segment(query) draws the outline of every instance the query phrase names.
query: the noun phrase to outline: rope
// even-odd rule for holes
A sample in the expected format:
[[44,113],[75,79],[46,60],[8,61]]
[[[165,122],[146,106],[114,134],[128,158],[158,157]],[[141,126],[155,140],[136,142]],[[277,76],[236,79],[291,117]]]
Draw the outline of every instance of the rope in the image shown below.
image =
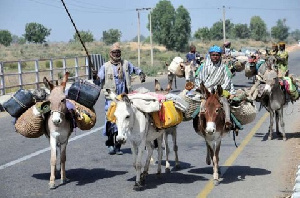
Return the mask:
[[27,108],[26,105],[25,105],[15,97],[13,95],[12,97],[22,108],[26,109]]
[[[86,47],[84,43],[81,38],[80,34],[71,16],[64,2],[64,0],[61,0],[62,3],[71,21],[71,22],[73,25],[76,31],[76,35],[77,34],[82,45],[85,51],[88,58],[89,65],[89,69],[92,70],[94,70],[90,67],[93,65],[91,61],[91,59],[88,52]],[[89,79],[92,79],[91,72],[89,72]]]

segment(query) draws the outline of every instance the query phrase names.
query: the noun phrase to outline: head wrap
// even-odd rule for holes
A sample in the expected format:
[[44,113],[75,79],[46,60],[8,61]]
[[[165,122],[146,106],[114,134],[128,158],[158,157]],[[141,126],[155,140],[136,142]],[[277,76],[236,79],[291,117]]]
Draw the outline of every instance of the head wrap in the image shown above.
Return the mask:
[[219,46],[215,45],[209,48],[209,53],[215,52],[220,53],[222,53],[222,50]]
[[111,52],[116,51],[121,51],[120,46],[121,45],[117,42],[113,44],[110,49],[110,54],[109,54],[110,56],[110,60],[112,64],[117,64],[121,62],[121,56],[117,56]]
[[120,43],[118,42],[117,42],[113,44],[110,49],[110,52],[114,51],[119,50],[121,51],[120,47]]
[[226,47],[231,45],[231,42],[230,41],[226,41],[224,44],[225,48]]
[[279,46],[285,46],[285,42],[279,42],[279,44],[278,42]]

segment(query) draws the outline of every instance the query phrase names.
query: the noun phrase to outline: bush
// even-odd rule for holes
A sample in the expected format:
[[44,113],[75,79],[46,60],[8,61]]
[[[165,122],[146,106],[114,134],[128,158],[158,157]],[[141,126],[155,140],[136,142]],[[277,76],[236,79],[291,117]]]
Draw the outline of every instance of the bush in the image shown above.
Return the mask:
[[63,62],[61,60],[57,60],[56,62],[55,60],[55,66],[58,68],[63,68]]

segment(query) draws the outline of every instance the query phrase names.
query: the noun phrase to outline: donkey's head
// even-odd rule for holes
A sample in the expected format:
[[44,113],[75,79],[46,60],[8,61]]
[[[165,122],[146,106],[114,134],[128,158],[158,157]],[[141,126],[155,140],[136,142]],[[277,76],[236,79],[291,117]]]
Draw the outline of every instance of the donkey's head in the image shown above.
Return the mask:
[[116,141],[120,143],[125,144],[127,140],[127,134],[131,132],[133,128],[134,120],[134,112],[131,105],[131,101],[130,100],[126,94],[122,94],[121,97],[122,98],[118,101],[117,102],[116,109],[114,114],[116,118],[116,123],[118,130],[118,134],[116,138]]
[[225,114],[224,116],[224,111],[220,102],[220,98],[218,98],[222,96],[223,88],[219,85],[217,86],[217,90],[214,90],[210,93],[208,89],[205,87],[203,83],[201,83],[200,86],[200,93],[205,96],[205,101],[202,102],[205,104],[201,104],[200,117],[199,122],[200,120],[200,125],[199,127],[204,129],[206,133],[214,133],[217,131],[221,131],[224,126],[224,120]]
[[264,77],[266,84],[264,90],[265,93],[271,93],[272,91],[272,89],[276,88],[274,87],[278,87],[280,86],[279,83],[278,75],[276,71],[272,70],[271,71],[267,71],[264,76]]
[[67,79],[68,81],[69,72],[66,72],[66,73],[61,84],[62,85],[53,85],[50,81],[49,82],[45,76],[43,80],[43,81],[45,85],[49,90],[50,88],[50,94],[48,97],[49,102],[50,100],[51,119],[53,123],[53,124],[57,125],[61,124],[64,118],[65,114],[66,112],[67,114],[66,99],[65,90]]

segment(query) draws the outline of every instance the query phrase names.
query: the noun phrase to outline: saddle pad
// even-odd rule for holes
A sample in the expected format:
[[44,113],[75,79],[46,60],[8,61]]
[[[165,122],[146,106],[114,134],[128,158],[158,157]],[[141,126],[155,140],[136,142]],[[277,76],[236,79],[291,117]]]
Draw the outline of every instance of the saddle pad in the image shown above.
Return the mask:
[[183,115],[181,111],[175,108],[174,102],[170,100],[163,102],[163,103],[160,111],[155,112],[151,113],[155,126],[160,129],[164,128],[168,128],[177,125],[182,122],[183,118]]

